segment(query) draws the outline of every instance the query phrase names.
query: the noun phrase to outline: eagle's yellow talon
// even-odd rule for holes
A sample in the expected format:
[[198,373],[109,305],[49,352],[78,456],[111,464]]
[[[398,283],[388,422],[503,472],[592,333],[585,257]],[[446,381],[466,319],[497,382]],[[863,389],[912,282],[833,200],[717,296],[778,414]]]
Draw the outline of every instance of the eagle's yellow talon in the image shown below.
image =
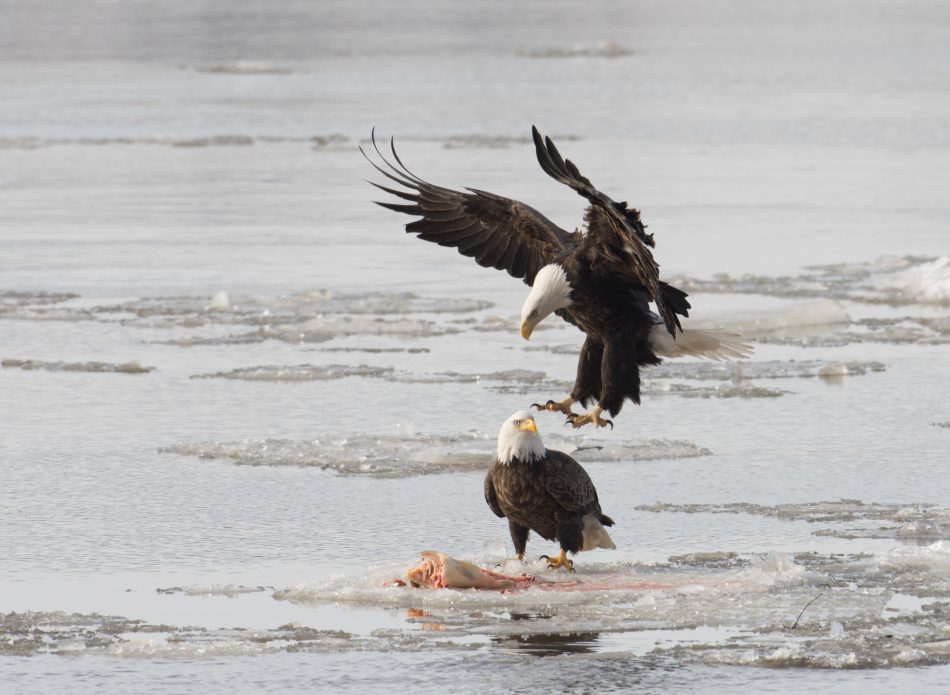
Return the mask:
[[576,429],[588,424],[594,424],[597,428],[608,426],[613,430],[613,424],[611,420],[599,417],[603,410],[599,406],[592,409],[583,415],[569,414],[566,422]]
[[548,400],[544,405],[537,403],[532,404],[532,408],[540,411],[555,412],[559,412],[566,415],[573,415],[571,407],[574,401],[570,396],[560,401]]
[[547,561],[549,569],[553,569],[564,568],[574,573],[573,561],[566,557],[566,552],[563,548],[555,559],[543,554],[540,558]]

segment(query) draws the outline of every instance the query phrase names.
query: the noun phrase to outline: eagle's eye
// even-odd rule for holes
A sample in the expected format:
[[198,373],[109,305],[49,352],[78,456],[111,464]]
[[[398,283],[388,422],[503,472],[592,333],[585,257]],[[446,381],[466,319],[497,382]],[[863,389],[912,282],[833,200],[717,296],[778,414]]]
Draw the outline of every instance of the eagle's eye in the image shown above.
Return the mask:
[[512,424],[516,427],[520,426],[521,421],[519,420],[514,420]]
[[531,311],[529,315],[529,318],[533,318],[538,316],[538,311],[539,310],[535,309]]

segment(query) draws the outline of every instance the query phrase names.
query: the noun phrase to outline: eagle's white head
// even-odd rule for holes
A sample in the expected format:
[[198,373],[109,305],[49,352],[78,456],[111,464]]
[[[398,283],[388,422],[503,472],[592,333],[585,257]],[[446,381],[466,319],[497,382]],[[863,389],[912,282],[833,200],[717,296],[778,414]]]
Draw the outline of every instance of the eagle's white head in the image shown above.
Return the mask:
[[497,444],[497,455],[500,462],[507,465],[515,458],[528,462],[538,460],[545,456],[546,450],[538,433],[535,421],[532,415],[526,411],[518,411],[508,418],[500,429]]
[[556,310],[570,306],[572,288],[568,280],[565,270],[558,264],[549,264],[540,269],[536,276],[530,293],[522,308],[520,332],[523,338],[528,339],[537,324]]

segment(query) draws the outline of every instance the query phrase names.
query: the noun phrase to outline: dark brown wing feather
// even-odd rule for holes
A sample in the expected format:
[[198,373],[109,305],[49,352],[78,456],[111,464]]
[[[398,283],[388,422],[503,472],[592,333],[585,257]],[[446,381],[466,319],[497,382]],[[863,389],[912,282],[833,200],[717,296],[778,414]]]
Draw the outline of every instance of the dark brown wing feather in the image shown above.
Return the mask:
[[546,490],[560,507],[569,512],[586,513],[593,511],[600,513],[598,498],[593,482],[584,468],[576,461],[568,455],[558,451],[548,450],[544,466],[544,484]]
[[484,494],[486,502],[496,516],[501,517],[505,516],[499,505],[494,485],[493,475],[495,469],[494,465],[486,475],[484,482]]
[[646,233],[637,210],[627,208],[626,203],[614,201],[594,187],[590,180],[583,176],[572,162],[563,158],[550,138],[543,138],[533,125],[532,130],[538,160],[543,170],[556,180],[572,188],[591,203],[585,214],[588,229],[578,252],[586,254],[586,259],[596,273],[614,278],[623,282],[642,286],[655,304],[669,332],[675,337],[677,328],[681,330],[676,308],[683,309],[683,302],[670,301],[670,295],[662,290],[659,278],[659,267],[650,250],[655,244],[652,235]]
[[406,230],[424,240],[455,248],[462,254],[473,258],[482,266],[503,270],[531,285],[540,268],[554,261],[566,249],[573,249],[581,237],[563,230],[531,207],[517,201],[476,189],[467,189],[467,193],[449,189],[429,183],[416,176],[403,165],[391,140],[390,145],[395,164],[385,157],[379,149],[373,136],[373,146],[384,166],[377,164],[360,148],[361,152],[379,172],[405,189],[396,189],[369,182],[381,189],[410,203],[404,204],[376,202],[383,207],[422,218],[406,225]]

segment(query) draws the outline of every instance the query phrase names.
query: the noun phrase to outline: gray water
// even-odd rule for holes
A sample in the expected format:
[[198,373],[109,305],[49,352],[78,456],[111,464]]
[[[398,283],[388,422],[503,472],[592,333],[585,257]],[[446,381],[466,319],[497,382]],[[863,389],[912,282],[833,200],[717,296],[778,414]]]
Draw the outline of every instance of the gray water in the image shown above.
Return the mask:
[[[234,3],[201,0],[189,3],[0,2],[0,677],[5,692],[390,692],[395,685],[417,692],[798,692],[943,692],[950,683],[950,485],[947,481],[950,273],[946,183],[950,178],[948,9],[940,3],[523,3]],[[643,210],[664,276],[692,292],[693,324],[739,330],[756,348],[741,366],[679,360],[646,373],[642,406],[627,405],[612,431],[570,431],[555,414],[537,416],[544,441],[583,460],[598,488],[618,550],[580,554],[577,579],[596,590],[506,594],[398,589],[390,585],[428,548],[511,572],[545,572],[533,558],[554,548],[534,537],[526,565],[513,560],[506,527],[484,505],[480,485],[502,420],[531,402],[564,396],[582,335],[549,319],[526,344],[516,333],[524,285],[401,232],[404,218],[371,205],[373,172],[357,151],[373,127],[396,140],[409,167],[438,184],[481,188],[527,201],[570,230],[580,223],[583,201],[539,171],[528,136],[534,122],[601,188]]]

